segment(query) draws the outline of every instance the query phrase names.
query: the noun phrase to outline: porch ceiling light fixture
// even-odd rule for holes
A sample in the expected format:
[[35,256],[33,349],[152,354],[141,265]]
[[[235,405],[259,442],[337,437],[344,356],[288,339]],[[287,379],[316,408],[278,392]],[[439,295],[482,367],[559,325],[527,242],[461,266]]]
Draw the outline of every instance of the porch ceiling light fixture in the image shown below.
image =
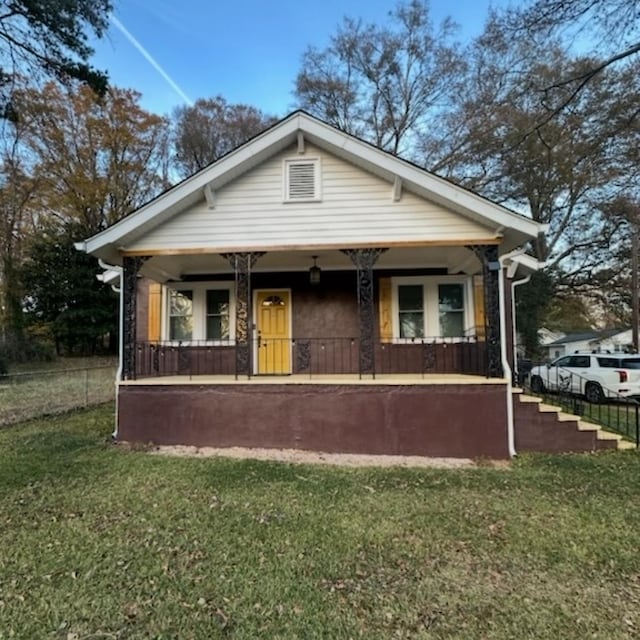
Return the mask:
[[317,266],[316,262],[318,257],[318,255],[312,256],[313,262],[313,266],[310,267],[309,272],[309,284],[316,286],[320,284],[321,273],[321,269]]

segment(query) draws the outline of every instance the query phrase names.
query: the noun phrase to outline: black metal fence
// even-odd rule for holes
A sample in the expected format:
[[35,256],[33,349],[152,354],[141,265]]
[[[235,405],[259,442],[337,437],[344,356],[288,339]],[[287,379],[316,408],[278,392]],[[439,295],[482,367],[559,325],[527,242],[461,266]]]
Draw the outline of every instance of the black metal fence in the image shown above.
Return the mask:
[[[257,339],[251,344],[253,357],[253,370],[258,374],[286,375],[293,374],[313,376],[339,374],[363,375],[360,369],[360,339],[352,337],[328,337],[330,338]],[[486,343],[477,341],[475,337],[377,341],[374,345],[374,374],[415,374],[454,373],[485,376],[487,369]],[[200,341],[182,342],[136,342],[136,374],[137,378],[180,375],[216,375],[237,376],[235,341],[204,342]]]
[[113,401],[115,393],[116,364],[77,368],[17,373],[0,375],[0,426],[4,426],[22,421]]
[[595,423],[609,430],[620,434],[628,440],[635,442],[636,447],[640,447],[640,403],[637,398],[622,395],[609,388],[602,390],[599,384],[600,391],[596,394],[587,390],[588,400],[585,392],[594,382],[572,371],[560,368],[559,374],[553,380],[549,378],[536,380],[536,376],[527,378],[524,385],[527,391],[540,396],[550,404],[560,406],[562,410],[578,416],[589,422]]

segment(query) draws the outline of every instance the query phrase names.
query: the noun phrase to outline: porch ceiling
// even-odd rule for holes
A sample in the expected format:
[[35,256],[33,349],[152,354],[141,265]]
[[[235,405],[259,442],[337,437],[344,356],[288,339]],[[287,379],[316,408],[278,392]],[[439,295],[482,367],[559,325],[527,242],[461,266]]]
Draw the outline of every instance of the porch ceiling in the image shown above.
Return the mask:
[[[465,273],[470,274],[479,272],[480,264],[473,253],[464,247],[421,247],[391,248],[382,254],[376,264],[375,269],[396,269],[445,268],[451,273]],[[228,273],[232,272],[230,265],[220,254],[193,254],[161,255],[152,257],[144,264],[141,273],[157,281],[178,280],[186,275]],[[302,271],[309,269],[313,263],[312,256],[317,256],[318,266],[324,270],[349,270],[354,268],[349,258],[340,250],[310,250],[269,252],[260,258],[254,268],[253,272]]]

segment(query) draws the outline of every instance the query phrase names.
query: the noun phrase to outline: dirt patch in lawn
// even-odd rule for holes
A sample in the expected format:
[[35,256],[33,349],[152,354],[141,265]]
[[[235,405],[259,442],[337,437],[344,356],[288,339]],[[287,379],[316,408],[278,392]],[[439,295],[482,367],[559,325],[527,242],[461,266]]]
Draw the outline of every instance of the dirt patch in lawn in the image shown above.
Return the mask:
[[222,448],[176,445],[174,446],[155,446],[149,449],[152,454],[185,457],[227,457],[241,459],[250,459],[276,461],[291,463],[316,464],[357,467],[389,467],[393,466],[408,467],[453,468],[466,468],[480,466],[508,467],[509,463],[505,461],[472,460],[465,458],[450,458],[415,456],[354,454],[314,452],[291,449],[245,448],[239,447]]

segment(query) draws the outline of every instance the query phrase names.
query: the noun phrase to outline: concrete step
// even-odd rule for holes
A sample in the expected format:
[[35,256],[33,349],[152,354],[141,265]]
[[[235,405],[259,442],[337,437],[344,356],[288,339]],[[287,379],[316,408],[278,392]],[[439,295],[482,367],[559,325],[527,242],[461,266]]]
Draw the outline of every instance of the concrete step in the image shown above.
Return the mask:
[[542,403],[538,405],[538,408],[539,412],[546,413],[558,413],[558,415],[561,411],[560,407],[555,406]]
[[612,440],[621,441],[622,437],[621,435],[599,429],[597,433],[597,440]]
[[[635,449],[635,444],[623,439],[621,435],[605,430],[599,425],[588,421],[576,415],[565,412],[560,407],[544,403],[540,397],[528,395],[517,388],[514,392],[514,397],[518,397],[518,403],[524,406],[536,406],[538,415],[547,416],[538,428],[543,428],[545,422],[550,426],[554,423],[559,426],[564,424],[564,429],[570,429],[575,428],[576,432],[584,432],[586,437],[589,432],[592,438],[595,437],[596,450],[620,450]],[[548,437],[555,441],[554,430],[548,432]],[[559,437],[561,442],[566,437],[566,431]],[[578,450],[581,445],[577,444]]]
[[582,420],[578,421],[577,429],[581,431],[598,431],[602,429],[599,425]]
[[559,412],[557,416],[557,419],[562,422],[572,421],[579,422],[580,418],[578,416],[560,411]]
[[520,402],[523,403],[541,404],[542,403],[542,399],[536,396],[526,395],[528,394],[523,394],[518,396]]

